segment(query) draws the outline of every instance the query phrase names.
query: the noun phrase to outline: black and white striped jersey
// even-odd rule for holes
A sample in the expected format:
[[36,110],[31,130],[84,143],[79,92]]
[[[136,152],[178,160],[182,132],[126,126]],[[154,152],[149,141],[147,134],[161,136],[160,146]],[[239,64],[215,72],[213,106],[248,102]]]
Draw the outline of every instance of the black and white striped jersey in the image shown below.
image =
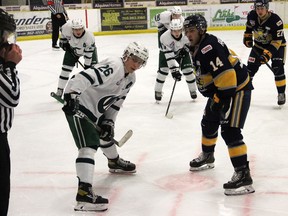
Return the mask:
[[64,4],[62,0],[47,0],[47,3],[48,7],[52,14],[54,14],[63,13],[67,15],[67,13],[65,9]]
[[11,63],[5,64],[3,60],[1,58],[0,60],[0,132],[3,133],[7,132],[11,127],[14,116],[14,107],[18,106],[20,94],[20,81],[18,77],[16,68],[14,63]]

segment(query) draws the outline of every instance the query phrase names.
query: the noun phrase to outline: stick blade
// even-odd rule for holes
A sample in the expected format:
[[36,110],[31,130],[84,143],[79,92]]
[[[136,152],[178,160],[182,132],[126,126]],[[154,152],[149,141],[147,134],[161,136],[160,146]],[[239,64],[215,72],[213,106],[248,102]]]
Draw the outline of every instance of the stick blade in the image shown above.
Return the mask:
[[165,116],[166,118],[171,119],[173,118],[173,114],[171,113],[167,113]]
[[118,141],[118,146],[121,147],[130,139],[133,134],[133,132],[130,128],[130,130],[128,130],[124,136]]

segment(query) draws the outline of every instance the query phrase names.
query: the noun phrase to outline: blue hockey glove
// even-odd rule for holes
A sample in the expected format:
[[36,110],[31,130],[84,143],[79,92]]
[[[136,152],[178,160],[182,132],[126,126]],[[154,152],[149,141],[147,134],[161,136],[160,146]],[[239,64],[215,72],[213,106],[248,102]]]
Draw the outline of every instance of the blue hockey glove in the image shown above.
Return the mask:
[[70,93],[68,94],[64,94],[64,105],[62,109],[67,115],[75,115],[79,109],[79,94],[75,93]]
[[106,120],[103,120],[100,126],[101,130],[100,135],[100,139],[104,140],[105,141],[111,141],[111,138],[115,137],[114,136],[114,121],[109,119],[104,119]]

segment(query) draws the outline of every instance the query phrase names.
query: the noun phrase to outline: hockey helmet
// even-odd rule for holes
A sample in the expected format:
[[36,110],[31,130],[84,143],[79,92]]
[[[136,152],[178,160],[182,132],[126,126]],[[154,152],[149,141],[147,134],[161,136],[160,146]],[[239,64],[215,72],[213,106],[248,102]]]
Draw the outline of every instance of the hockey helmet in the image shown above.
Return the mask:
[[254,8],[256,9],[258,7],[265,7],[268,11],[269,7],[269,0],[255,0],[254,3]]
[[180,6],[175,6],[169,10],[172,12],[170,13],[175,14],[182,15],[182,10]]
[[181,19],[172,19],[170,23],[170,29],[173,30],[181,30],[183,27],[183,23]]
[[80,18],[76,19],[73,19],[72,22],[72,29],[80,29],[84,28],[84,24],[82,20],[83,19],[78,19]]
[[[8,14],[7,12],[0,8],[0,43],[1,43],[9,37],[9,35],[15,33],[16,29],[16,24],[14,19],[12,15]],[[6,39],[3,38],[6,37]]]
[[195,28],[201,33],[205,33],[207,30],[207,22],[204,16],[203,16],[199,14],[194,14],[196,15],[191,15],[186,18],[185,19],[183,25],[185,30],[185,28],[193,27],[197,27]]
[[148,49],[136,42],[132,42],[126,47],[124,51],[123,56],[124,61],[129,57],[134,55],[141,59],[143,62],[142,66],[145,66],[149,57],[149,54]]

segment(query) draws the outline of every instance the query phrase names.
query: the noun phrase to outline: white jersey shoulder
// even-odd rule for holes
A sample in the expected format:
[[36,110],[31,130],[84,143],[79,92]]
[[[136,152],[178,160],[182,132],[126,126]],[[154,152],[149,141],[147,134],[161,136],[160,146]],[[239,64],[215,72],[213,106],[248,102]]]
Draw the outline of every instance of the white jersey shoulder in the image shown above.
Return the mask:
[[110,119],[115,119],[118,111],[109,107],[113,105],[119,107],[120,107],[127,95],[130,89],[134,84],[136,80],[135,73],[129,74],[125,76],[125,71],[124,64],[121,57],[113,57],[112,58],[108,58],[100,62],[93,67],[81,72],[81,73],[75,75],[75,77],[70,80],[64,92],[72,92],[74,91],[82,94],[79,97],[80,104],[83,106],[93,114],[95,118],[99,119],[98,118],[105,113]]
[[76,55],[80,56],[84,55],[85,51],[88,52],[90,52],[94,50],[95,48],[95,38],[92,32],[85,30],[85,34],[80,38],[78,38],[73,35],[72,25],[70,22],[66,22],[61,28],[61,38],[66,38],[68,41],[70,45],[74,50]]
[[187,37],[182,32],[182,36],[180,40],[175,39],[172,35],[171,32],[171,30],[170,29],[165,32],[165,33],[161,35],[160,39],[161,45],[161,50],[164,52],[170,51],[174,51],[175,54],[181,49],[185,46],[184,45],[189,43],[189,41]]
[[[158,15],[155,16],[155,20],[158,26],[158,27],[162,25],[164,25],[166,29],[169,29],[169,26],[172,18],[172,14],[171,11],[163,11],[163,12],[158,14]],[[183,16],[182,16],[179,18],[181,19],[183,23],[185,19]]]

